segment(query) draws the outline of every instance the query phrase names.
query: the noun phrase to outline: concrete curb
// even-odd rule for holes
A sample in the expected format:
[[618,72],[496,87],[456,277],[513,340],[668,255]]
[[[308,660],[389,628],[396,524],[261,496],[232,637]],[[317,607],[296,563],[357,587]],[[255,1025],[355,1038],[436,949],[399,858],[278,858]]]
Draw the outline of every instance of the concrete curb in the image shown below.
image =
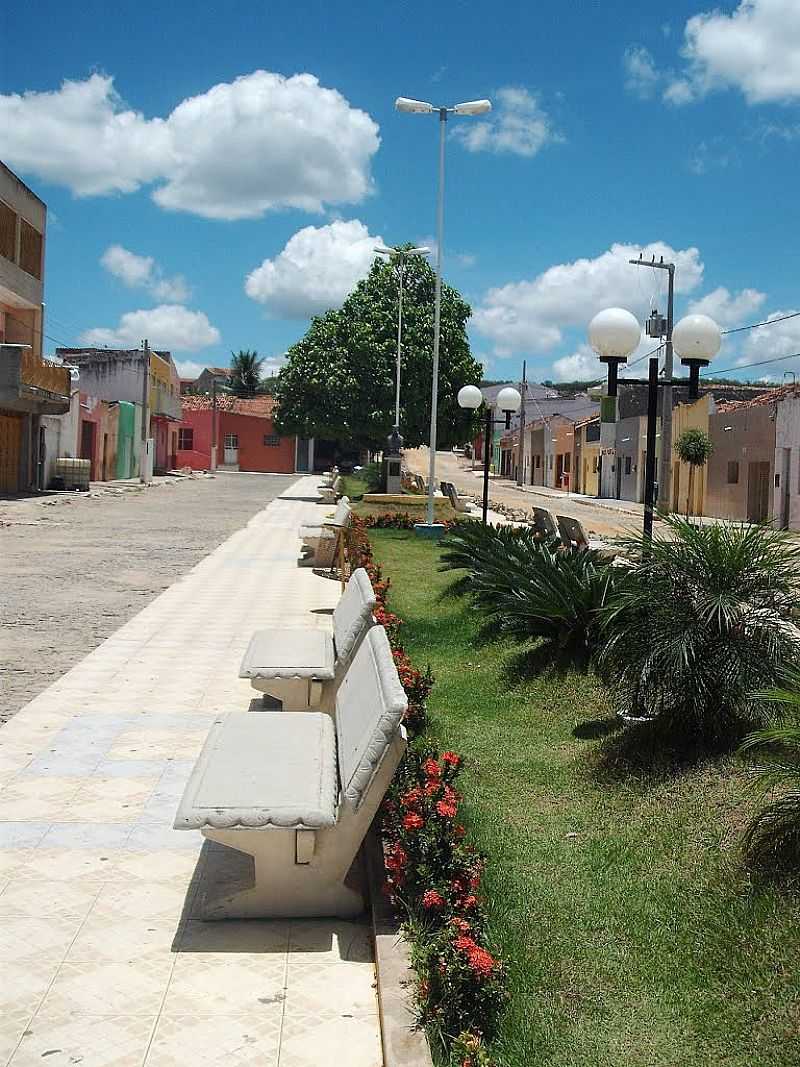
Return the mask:
[[425,1033],[416,1028],[416,1021],[410,1008],[407,988],[412,980],[409,946],[401,934],[396,920],[381,891],[383,880],[383,867],[378,834],[373,828],[367,836],[364,847],[371,906],[380,1026],[383,1055],[383,1067],[432,1067],[432,1059]]

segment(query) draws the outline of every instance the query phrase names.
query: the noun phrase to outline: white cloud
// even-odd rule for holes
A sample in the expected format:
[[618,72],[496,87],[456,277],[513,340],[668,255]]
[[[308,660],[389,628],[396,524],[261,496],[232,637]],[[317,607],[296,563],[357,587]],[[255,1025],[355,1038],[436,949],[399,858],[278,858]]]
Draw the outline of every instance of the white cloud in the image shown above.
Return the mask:
[[644,99],[648,99],[654,94],[661,77],[656,67],[652,54],[643,46],[635,45],[627,48],[623,56],[623,68],[626,76],[625,85],[626,89]]
[[164,304],[151,309],[137,310],[123,314],[117,328],[97,327],[84,332],[80,341],[86,345],[115,348],[138,348],[143,339],[148,339],[151,348],[175,351],[193,351],[220,342],[220,331],[211,324],[204,312],[192,311],[178,304]]
[[165,277],[153,257],[139,255],[117,244],[108,247],[101,258],[101,265],[130,288],[143,288],[151,292],[156,299],[173,303],[182,303],[188,300],[191,294],[190,289],[182,275]]
[[290,77],[259,70],[182,101],[166,118],[150,118],[123,105],[110,76],[95,74],[84,81],[65,81],[58,91],[0,95],[0,154],[12,167],[69,188],[79,197],[131,191],[158,181],[152,198],[164,208],[190,212],[209,218],[234,219],[259,217],[268,211],[285,207],[320,212],[325,204],[359,202],[371,191],[370,161],[379,146],[378,127],[366,112],[353,108],[339,92],[321,87],[314,75],[298,74]]
[[527,157],[535,156],[546,144],[563,141],[563,137],[556,131],[549,116],[540,105],[539,98],[524,88],[505,87],[495,93],[496,108],[490,119],[479,121],[466,118],[453,125],[453,134],[470,152],[489,151],[496,153],[509,153]]
[[[780,322],[772,326],[762,327],[748,332],[743,347],[740,362],[753,362],[800,353],[800,316]],[[777,319],[794,313],[795,309],[775,310],[768,315],[766,321]],[[775,373],[782,373],[780,365]]]
[[370,235],[368,228],[358,220],[333,222],[321,227],[308,226],[295,233],[275,258],[265,260],[246,277],[245,291],[249,297],[265,305],[271,314],[284,318],[305,318],[341,304],[355,284],[366,275],[375,257],[375,247],[384,243],[382,237]]
[[607,373],[607,368],[599,360],[588,344],[580,344],[574,353],[554,361],[552,371],[552,381],[591,381],[604,378]]
[[675,79],[664,94],[674,104],[687,103],[715,89],[737,88],[741,91],[749,103],[784,102],[800,99],[800,4],[795,0],[743,0],[730,15],[717,9],[690,17],[684,29],[684,55],[688,62],[685,77]]
[[175,364],[179,377],[183,379],[189,379],[194,380],[200,375],[207,365],[190,360],[176,360]]
[[762,305],[767,295],[752,288],[747,288],[734,295],[726,287],[719,287],[688,305],[688,313],[697,313],[709,315],[725,330],[744,324]]
[[663,284],[663,271],[650,271],[629,265],[628,260],[642,253],[645,260],[654,255],[676,263],[676,293],[685,294],[694,291],[702,280],[704,268],[697,247],[677,251],[661,241],[642,246],[616,244],[595,259],[582,259],[551,267],[530,281],[512,283],[488,291],[474,313],[473,321],[477,330],[491,339],[496,355],[507,355],[515,351],[550,350],[562,341],[564,330],[573,327],[585,328],[594,314],[606,306],[625,306],[642,318],[649,313],[649,295]]

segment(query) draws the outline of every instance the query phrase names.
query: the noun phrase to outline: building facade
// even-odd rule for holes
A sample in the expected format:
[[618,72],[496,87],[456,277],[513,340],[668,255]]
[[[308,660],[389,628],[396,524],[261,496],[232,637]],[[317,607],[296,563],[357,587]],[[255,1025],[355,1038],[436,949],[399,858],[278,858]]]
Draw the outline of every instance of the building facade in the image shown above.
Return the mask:
[[70,409],[71,379],[68,369],[42,357],[46,205],[12,172],[0,162],[0,493],[16,493],[45,487],[47,463],[46,427],[42,425],[42,417],[64,414]]

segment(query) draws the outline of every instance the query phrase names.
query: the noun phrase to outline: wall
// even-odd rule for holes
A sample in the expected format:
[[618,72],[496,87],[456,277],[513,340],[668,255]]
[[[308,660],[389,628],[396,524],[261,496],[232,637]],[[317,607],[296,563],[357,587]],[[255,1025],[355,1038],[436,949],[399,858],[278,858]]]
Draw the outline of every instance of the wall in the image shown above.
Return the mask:
[[[116,477],[118,424],[119,410],[117,405],[110,405],[106,400],[80,393],[80,423],[78,431],[77,447],[79,456],[91,459],[91,479],[95,481],[112,480]],[[84,425],[94,426],[91,454],[85,454],[84,443]]]
[[775,436],[774,474],[778,474],[779,484],[774,491],[774,502],[771,510],[778,525],[782,525],[785,505],[783,500],[787,487],[784,483],[784,449],[790,449],[790,458],[788,488],[788,528],[793,529],[800,529],[800,395],[790,394],[776,404]]
[[[771,420],[772,408],[769,404],[732,411],[713,413],[709,419],[709,431],[713,446],[713,452],[707,464],[705,510],[706,515],[733,520],[748,521],[748,493],[751,474],[749,463],[770,463],[769,484],[770,488],[769,513],[772,514],[772,486],[776,447],[776,424]],[[738,463],[737,479],[734,483],[728,481],[730,463]]]
[[[690,465],[680,462],[674,448],[681,434],[688,429],[699,429],[709,433],[709,419],[715,408],[713,396],[707,395],[690,404],[678,404],[673,410],[672,438],[673,442],[672,473],[670,497],[672,509],[680,514],[687,514],[687,498],[690,474]],[[693,488],[691,497],[688,501],[688,514],[697,515],[704,515],[707,469],[702,467],[695,470],[693,478]]]
[[[530,466],[529,485],[545,485],[544,448],[544,425],[539,425],[532,428],[526,435],[529,439]],[[537,467],[537,457],[539,462]]]
[[615,481],[619,489],[617,495],[618,499],[630,501],[643,501],[644,473],[644,465],[642,459],[642,454],[646,446],[646,419],[643,426],[639,415],[619,420],[616,429]]
[[[281,437],[278,446],[265,446],[263,442],[264,436],[275,432],[272,419],[223,411],[217,411],[218,462],[222,463],[225,434],[237,434],[239,441],[238,466],[240,471],[275,473],[294,473],[296,441],[295,437]],[[188,466],[197,470],[208,470],[211,462],[211,408],[194,410],[186,408],[180,426],[193,428],[193,449],[178,449],[176,459],[178,467]]]

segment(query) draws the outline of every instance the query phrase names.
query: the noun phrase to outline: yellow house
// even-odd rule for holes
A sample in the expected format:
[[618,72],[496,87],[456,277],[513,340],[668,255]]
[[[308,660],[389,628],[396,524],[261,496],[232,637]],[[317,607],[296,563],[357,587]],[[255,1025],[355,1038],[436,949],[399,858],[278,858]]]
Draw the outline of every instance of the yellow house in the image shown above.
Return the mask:
[[710,393],[691,403],[679,404],[673,409],[672,432],[673,445],[671,498],[672,510],[678,514],[701,515],[705,513],[707,482],[707,466],[695,468],[693,475],[690,479],[690,465],[679,460],[675,447],[682,433],[689,429],[698,429],[710,435],[710,416],[715,410],[715,402]]
[[574,426],[575,444],[575,481],[574,490],[588,496],[599,496],[600,419],[596,416],[578,423]]

